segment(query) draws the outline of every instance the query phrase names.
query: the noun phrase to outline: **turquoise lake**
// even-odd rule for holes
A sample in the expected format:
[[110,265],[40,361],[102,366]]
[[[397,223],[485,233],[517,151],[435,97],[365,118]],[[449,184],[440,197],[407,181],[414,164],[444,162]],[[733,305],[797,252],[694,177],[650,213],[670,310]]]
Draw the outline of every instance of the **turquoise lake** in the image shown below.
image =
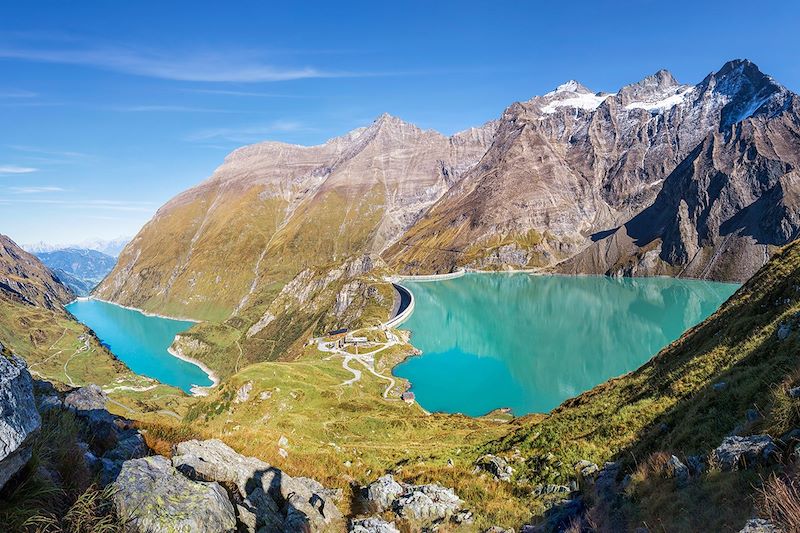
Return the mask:
[[107,345],[112,353],[134,372],[157,380],[162,383],[177,387],[188,393],[192,386],[207,386],[212,384],[211,379],[200,367],[172,356],[167,350],[176,335],[192,326],[193,322],[149,316],[137,311],[93,299],[74,301],[65,307],[78,320],[93,330],[101,341]]
[[562,402],[614,377],[636,369],[689,328],[712,314],[740,286],[736,284],[665,278],[613,278],[598,276],[533,276],[525,274],[467,274],[462,277],[445,281],[425,282],[402,281],[415,297],[415,308],[411,317],[400,327],[412,331],[411,342],[424,353],[395,366],[394,375],[410,380],[418,403],[427,410],[480,416],[496,408],[507,407],[516,415],[550,411]]

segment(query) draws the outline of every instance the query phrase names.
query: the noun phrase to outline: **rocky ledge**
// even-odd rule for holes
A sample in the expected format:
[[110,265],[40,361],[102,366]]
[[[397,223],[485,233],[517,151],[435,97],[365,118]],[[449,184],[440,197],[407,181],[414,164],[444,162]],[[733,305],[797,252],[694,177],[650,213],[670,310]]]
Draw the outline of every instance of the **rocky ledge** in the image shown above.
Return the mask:
[[0,343],[0,489],[4,486],[9,480],[27,464],[31,457],[31,445],[34,436],[41,426],[41,419],[35,404],[31,376],[24,361],[20,358],[11,354]]

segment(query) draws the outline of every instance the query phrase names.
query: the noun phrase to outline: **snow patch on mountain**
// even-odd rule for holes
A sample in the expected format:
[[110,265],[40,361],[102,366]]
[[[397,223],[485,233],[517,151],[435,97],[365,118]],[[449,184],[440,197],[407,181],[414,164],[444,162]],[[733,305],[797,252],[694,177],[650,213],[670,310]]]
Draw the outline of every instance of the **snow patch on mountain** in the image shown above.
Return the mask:
[[631,102],[625,106],[625,110],[643,109],[652,112],[662,113],[672,108],[685,102],[688,96],[695,91],[695,87],[689,87],[681,90],[675,94],[670,95],[654,101],[643,101]]
[[541,107],[541,112],[549,114],[555,113],[561,107],[566,107],[577,108],[591,111],[596,109],[611,95],[607,94],[595,94],[589,93],[583,94],[577,93],[572,97],[553,101]]

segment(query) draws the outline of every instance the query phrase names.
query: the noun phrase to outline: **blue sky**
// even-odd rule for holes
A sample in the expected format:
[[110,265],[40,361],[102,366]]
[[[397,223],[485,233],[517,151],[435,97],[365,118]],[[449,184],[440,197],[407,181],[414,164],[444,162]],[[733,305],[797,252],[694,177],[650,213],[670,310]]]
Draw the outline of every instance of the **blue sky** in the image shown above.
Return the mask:
[[228,152],[241,145],[269,139],[310,145],[366,124],[384,111],[448,134],[495,118],[512,102],[546,92],[573,77],[595,91],[612,91],[665,67],[683,82],[696,82],[731,58],[747,57],[792,90],[800,91],[800,6],[794,2],[695,1],[537,2],[508,1],[476,2],[256,2],[49,1],[25,0],[0,5],[0,230],[22,244],[39,240],[64,243],[134,234],[162,204],[177,193],[207,178]]

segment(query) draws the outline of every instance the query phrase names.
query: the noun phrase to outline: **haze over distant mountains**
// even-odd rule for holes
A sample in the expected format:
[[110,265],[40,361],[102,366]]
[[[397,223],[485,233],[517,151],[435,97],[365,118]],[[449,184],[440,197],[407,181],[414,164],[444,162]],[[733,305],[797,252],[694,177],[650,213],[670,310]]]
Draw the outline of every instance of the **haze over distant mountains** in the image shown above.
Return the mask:
[[65,244],[58,244],[41,241],[34,243],[21,245],[24,249],[30,253],[37,254],[43,252],[51,252],[59,250],[72,249],[81,249],[94,250],[113,257],[117,257],[126,244],[130,241],[130,237],[124,236],[109,240],[101,239],[87,239],[79,243]]
[[113,268],[117,260],[111,256],[95,250],[89,249],[66,248],[47,252],[39,252],[35,254],[54,274],[78,296],[87,296],[94,288]]
[[[121,253],[117,266],[96,290],[97,296],[145,309],[218,320],[236,315],[238,324],[262,324],[257,333],[266,339],[285,334],[286,324],[279,318],[309,306],[317,289],[335,286],[335,310],[365,294],[367,287],[352,285],[341,272],[370,273],[384,269],[409,273],[438,273],[465,267],[489,269],[532,268],[561,272],[618,275],[668,275],[742,281],[766,262],[773,249],[795,238],[800,224],[797,171],[800,161],[800,105],[798,97],[746,60],[734,60],[694,85],[681,84],[665,69],[610,94],[594,93],[573,80],[544,95],[510,105],[497,120],[449,137],[383,114],[371,125],[311,147],[266,142],[241,148],[230,154],[210,178],[166,203]],[[298,336],[319,326],[321,314],[294,325]],[[295,298],[298,287],[304,287],[303,299]]]

